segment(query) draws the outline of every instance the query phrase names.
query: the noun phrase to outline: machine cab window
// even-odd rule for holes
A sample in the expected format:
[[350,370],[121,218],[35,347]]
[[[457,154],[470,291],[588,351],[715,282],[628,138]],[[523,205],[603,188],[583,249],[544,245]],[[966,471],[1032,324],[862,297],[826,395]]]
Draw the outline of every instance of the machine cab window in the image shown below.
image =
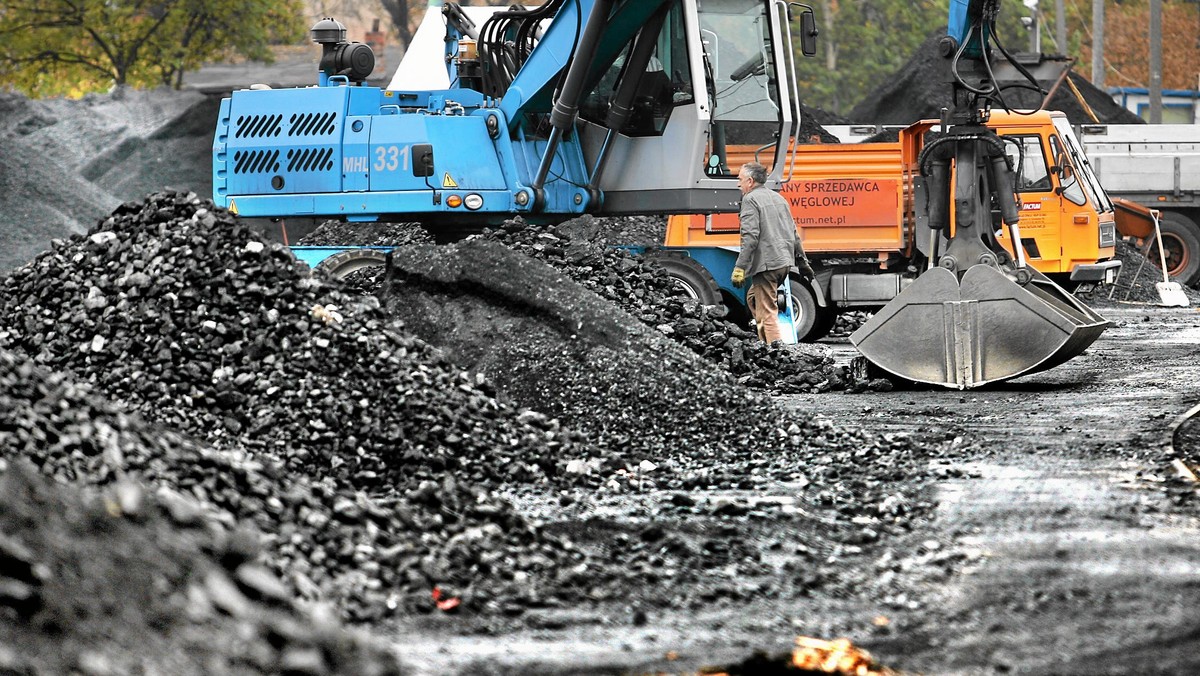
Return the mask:
[[1083,206],[1087,201],[1085,193],[1078,176],[1067,154],[1057,136],[1052,136],[1050,140],[1051,150],[1055,158],[1055,170],[1059,178],[1059,191],[1061,195],[1073,203]]
[[1017,174],[1016,189],[1018,193],[1033,192],[1051,192],[1052,186],[1049,168],[1039,135],[1004,136],[1006,152]]
[[754,150],[765,150],[768,158],[777,141],[782,118],[779,102],[779,84],[775,78],[775,60],[770,32],[770,23],[763,3],[752,0],[705,0],[699,3],[699,16],[707,80],[713,102],[709,175],[734,175],[740,168],[740,163],[730,163],[727,151],[732,146],[749,147]]
[[633,53],[634,46],[632,42],[617,55],[583,103],[580,113],[583,118],[598,124],[604,124],[622,82],[627,78],[637,77],[636,91],[630,106],[629,118],[619,131],[628,136],[661,136],[674,107],[694,102],[691,71],[688,63],[686,29],[681,3],[676,2],[669,10],[659,33],[652,52],[641,74],[634,76],[627,65]]

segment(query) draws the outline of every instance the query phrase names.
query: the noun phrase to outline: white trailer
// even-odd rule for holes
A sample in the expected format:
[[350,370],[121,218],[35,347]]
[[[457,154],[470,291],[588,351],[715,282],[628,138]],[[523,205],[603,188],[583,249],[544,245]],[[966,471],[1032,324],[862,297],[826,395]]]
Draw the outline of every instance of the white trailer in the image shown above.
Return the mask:
[[1200,149],[1200,125],[1177,124],[1169,125],[1118,125],[1086,124],[1080,126],[1078,135],[1095,173],[1111,198],[1123,198],[1162,212],[1161,228],[1169,273],[1180,281],[1192,285],[1200,283]]

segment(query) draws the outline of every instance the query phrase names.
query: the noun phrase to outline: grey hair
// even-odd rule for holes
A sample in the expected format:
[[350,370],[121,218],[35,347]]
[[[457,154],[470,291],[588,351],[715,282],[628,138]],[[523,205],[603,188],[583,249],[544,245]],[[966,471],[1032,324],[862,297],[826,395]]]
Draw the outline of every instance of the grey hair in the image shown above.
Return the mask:
[[767,177],[767,171],[764,165],[757,162],[747,162],[742,166],[742,170],[751,178],[756,185],[761,185],[765,184]]

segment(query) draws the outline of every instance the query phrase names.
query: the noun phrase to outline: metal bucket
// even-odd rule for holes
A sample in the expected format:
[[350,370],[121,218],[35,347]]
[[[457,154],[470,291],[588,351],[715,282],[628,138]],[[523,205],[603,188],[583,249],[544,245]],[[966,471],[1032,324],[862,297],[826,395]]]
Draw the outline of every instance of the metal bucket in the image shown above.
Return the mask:
[[1069,360],[1091,345],[1110,323],[1037,271],[1027,268],[1033,279],[1022,287],[992,266],[976,265],[968,269],[960,281],[952,270],[931,268],[850,336],[850,340],[871,363],[893,374],[912,381],[960,389],[966,389],[1042,371]]

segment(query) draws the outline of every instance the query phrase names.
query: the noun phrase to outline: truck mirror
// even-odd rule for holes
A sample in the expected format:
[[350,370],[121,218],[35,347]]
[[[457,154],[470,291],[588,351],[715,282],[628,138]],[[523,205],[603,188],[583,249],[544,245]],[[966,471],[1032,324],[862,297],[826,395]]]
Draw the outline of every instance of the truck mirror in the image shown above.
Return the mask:
[[815,13],[811,8],[807,8],[800,14],[801,26],[800,41],[801,51],[804,56],[809,57],[815,56],[817,52],[817,37],[819,32],[816,26]]

